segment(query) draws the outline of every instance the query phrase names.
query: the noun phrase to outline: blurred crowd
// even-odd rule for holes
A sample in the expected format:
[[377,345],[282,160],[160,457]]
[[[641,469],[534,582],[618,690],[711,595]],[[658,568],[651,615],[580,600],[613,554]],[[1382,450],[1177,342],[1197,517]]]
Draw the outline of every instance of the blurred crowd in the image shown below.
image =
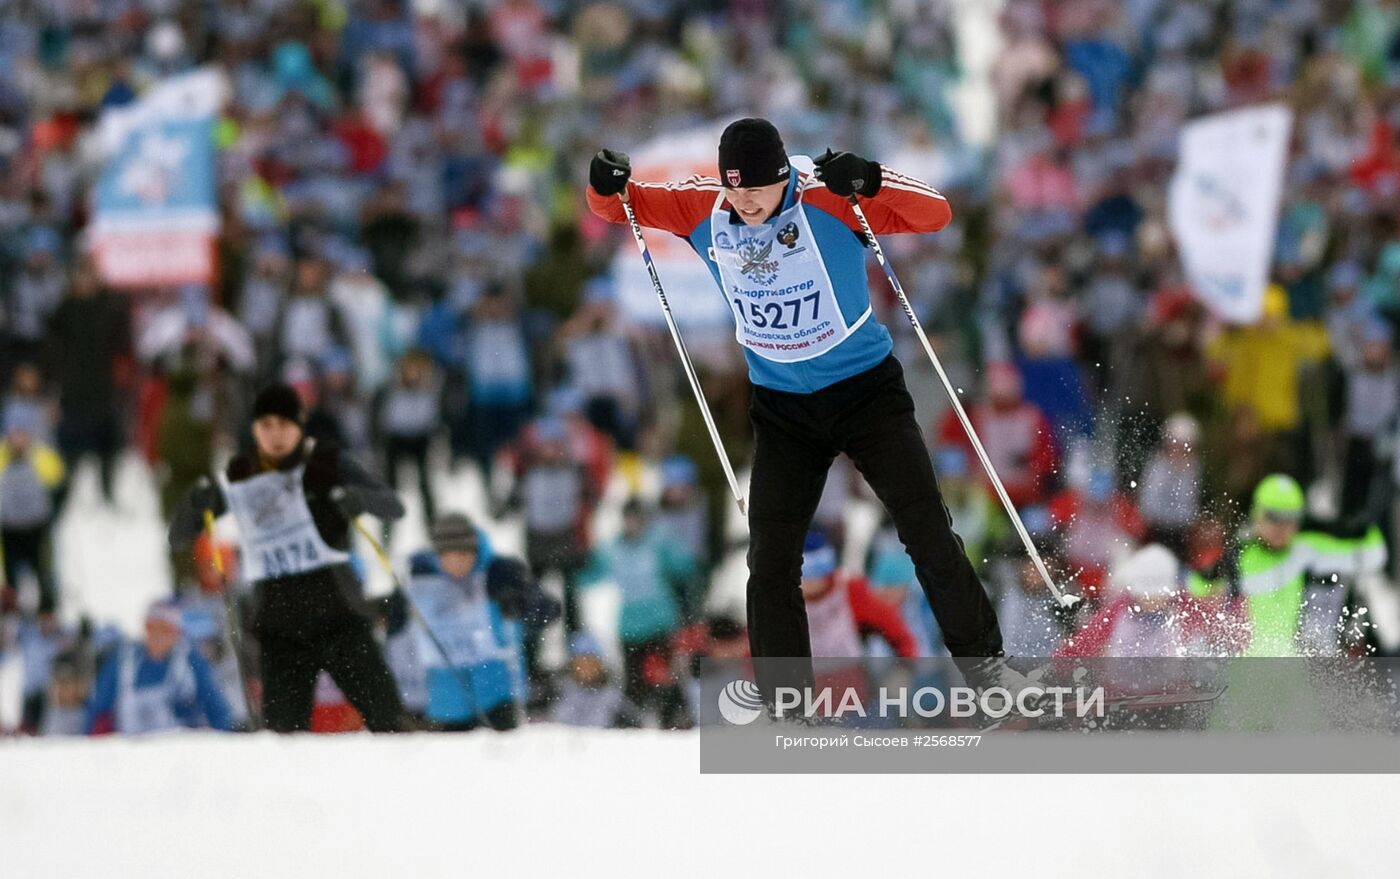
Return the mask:
[[[1308,539],[1340,541],[1358,576],[1331,580],[1339,624],[1315,649],[1359,653],[1393,650],[1359,614],[1369,589],[1394,590],[1356,557],[1397,542],[1400,277],[1400,2],[1372,0],[1008,0],[989,18],[1001,32],[994,64],[978,67],[951,0],[602,0],[0,0],[0,499],[6,643],[25,655],[26,728],[79,732],[112,724],[112,692],[142,689],[118,661],[130,645],[162,660],[180,648],[181,690],[201,722],[232,728],[246,710],[223,630],[213,558],[170,558],[181,602],[152,609],[144,642],[73,619],[51,553],[73,471],[91,458],[110,505],[117,458],[133,450],[149,461],[165,510],[247,434],[245,408],[260,382],[285,379],[304,396],[310,432],[375,465],[440,521],[439,460],[481,471],[494,515],[522,523],[525,579],[563,583],[557,610],[499,607],[488,625],[502,650],[515,646],[504,691],[531,718],[561,711],[586,723],[688,724],[685,688],[693,656],[744,653],[743,609],[707,602],[713,569],[739,548],[726,543],[727,487],[665,332],[622,309],[608,266],[626,239],[585,210],[583,167],[600,146],[631,148],[664,132],[755,114],[774,120],[794,153],[837,145],[935,184],[953,204],[953,225],[937,235],[891,239],[886,246],[1010,494],[1053,572],[1091,599],[1078,617],[1055,611],[936,386],[929,384],[927,437],[956,527],[999,605],[1010,652],[1250,649],[1250,547],[1285,555]],[[85,251],[98,117],[162,78],[209,63],[225,73],[231,93],[218,125],[218,282],[170,289],[106,290]],[[1295,115],[1277,243],[1261,321],[1225,326],[1192,297],[1166,225],[1166,193],[1181,125],[1197,115],[1262,102],[1286,102]],[[870,494],[848,463],[837,462],[803,567],[811,617],[835,621],[828,649],[934,654],[941,646],[906,557],[887,523],[857,542],[845,513]],[[1217,603],[1237,625],[1184,645],[1095,631],[1098,609],[1171,616],[1171,602]],[[748,455],[747,382],[737,347],[703,361],[701,380],[739,469]],[[613,668],[578,612],[578,591],[603,580],[619,586],[623,667]],[[929,366],[876,272],[871,292],[907,369],[928,375]],[[591,530],[599,501],[617,479],[629,489],[622,533],[602,540]],[[565,667],[541,669],[534,642],[557,615],[569,639]],[[997,128],[989,143],[967,130],[958,95],[981,94]],[[474,703],[448,723],[510,725]],[[412,623],[385,603],[386,644]],[[817,612],[832,595],[855,612]]]

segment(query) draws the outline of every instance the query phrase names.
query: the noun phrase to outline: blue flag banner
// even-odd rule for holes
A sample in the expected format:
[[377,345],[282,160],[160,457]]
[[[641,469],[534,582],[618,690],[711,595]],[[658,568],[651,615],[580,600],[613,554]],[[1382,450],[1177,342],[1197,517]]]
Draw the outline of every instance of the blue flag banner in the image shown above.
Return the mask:
[[93,251],[105,282],[116,287],[158,286],[213,282],[216,273],[214,241],[218,228],[214,133],[215,116],[222,99],[222,80],[215,72],[199,71],[158,84],[135,104],[108,111],[102,121],[101,136],[108,157],[94,191]]

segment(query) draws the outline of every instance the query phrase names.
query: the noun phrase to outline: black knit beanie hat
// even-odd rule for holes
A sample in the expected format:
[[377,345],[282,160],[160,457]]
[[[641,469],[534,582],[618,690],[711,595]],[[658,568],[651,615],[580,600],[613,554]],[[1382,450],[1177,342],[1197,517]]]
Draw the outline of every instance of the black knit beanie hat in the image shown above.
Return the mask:
[[253,404],[252,417],[254,421],[268,415],[276,415],[295,422],[299,424],[303,424],[302,402],[296,391],[287,384],[275,383],[266,386],[259,391]]
[[770,121],[756,118],[744,118],[731,123],[724,131],[719,142],[718,157],[721,183],[728,188],[744,188],[765,186],[786,181],[789,176],[789,163],[780,134]]

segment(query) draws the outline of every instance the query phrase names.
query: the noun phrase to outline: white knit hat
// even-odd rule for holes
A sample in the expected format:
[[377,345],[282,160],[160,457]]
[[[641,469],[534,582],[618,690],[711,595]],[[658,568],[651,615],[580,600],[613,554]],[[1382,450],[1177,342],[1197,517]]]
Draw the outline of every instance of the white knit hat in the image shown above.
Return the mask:
[[1114,567],[1112,574],[1115,585],[1133,597],[1142,598],[1175,594],[1179,588],[1180,564],[1171,551],[1160,544],[1153,543],[1138,549]]

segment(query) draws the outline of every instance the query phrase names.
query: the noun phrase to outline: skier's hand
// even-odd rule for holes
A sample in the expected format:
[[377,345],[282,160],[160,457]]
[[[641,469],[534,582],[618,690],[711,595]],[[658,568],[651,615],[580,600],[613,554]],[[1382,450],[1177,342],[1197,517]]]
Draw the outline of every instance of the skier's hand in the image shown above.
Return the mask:
[[193,508],[200,511],[221,512],[223,508],[221,490],[208,477],[200,476],[190,490],[190,501]]
[[353,486],[335,486],[329,494],[330,501],[347,520],[352,521],[367,512],[368,506],[364,493],[359,489]]
[[881,170],[879,164],[846,151],[835,153],[829,148],[821,155],[814,159],[816,177],[825,184],[828,190],[841,197],[848,197],[856,193],[870,198],[877,194],[881,185]]
[[630,160],[627,154],[617,151],[604,149],[597,153],[590,163],[589,174],[590,185],[599,195],[606,196],[617,195],[625,191],[631,172]]

